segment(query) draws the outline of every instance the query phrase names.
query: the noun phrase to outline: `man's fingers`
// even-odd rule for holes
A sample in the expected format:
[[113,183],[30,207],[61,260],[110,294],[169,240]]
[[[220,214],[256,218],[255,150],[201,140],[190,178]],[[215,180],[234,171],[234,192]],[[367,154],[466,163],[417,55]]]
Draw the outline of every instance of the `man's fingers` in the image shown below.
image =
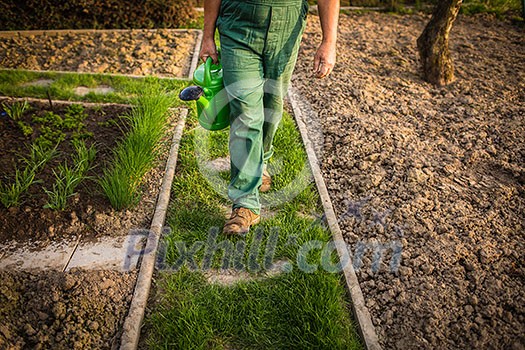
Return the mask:
[[209,56],[210,57],[211,57],[214,63],[216,63],[218,58],[216,52],[215,54],[211,53],[202,53],[200,56],[201,60],[205,62]]
[[314,59],[314,73],[317,75],[319,72],[320,66],[320,62],[321,62],[320,58],[316,56]]
[[321,62],[319,65],[318,69],[316,71],[316,77],[321,78],[323,78],[329,75],[331,72],[333,68],[333,65],[325,62]]
[[218,63],[218,55],[216,45],[215,47],[215,42],[211,39],[209,40],[205,40],[202,42],[201,49],[199,54],[199,58],[204,62],[206,61],[208,57],[211,57],[214,63]]

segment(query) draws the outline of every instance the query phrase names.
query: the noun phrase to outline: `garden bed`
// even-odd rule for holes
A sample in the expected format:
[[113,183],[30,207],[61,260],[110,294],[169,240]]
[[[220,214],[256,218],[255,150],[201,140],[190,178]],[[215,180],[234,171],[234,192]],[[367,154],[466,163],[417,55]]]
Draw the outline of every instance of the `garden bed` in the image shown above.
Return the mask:
[[189,73],[199,31],[195,30],[172,30],[168,29],[146,30],[138,29],[134,30],[88,30],[52,31],[0,32],[0,48],[5,54],[0,57],[0,67],[5,68],[35,70],[126,74],[143,76],[147,75],[186,78]]
[[[0,320],[0,348],[18,349],[33,348],[48,348],[79,349],[92,348],[115,349],[119,346],[122,326],[131,302],[137,275],[136,266],[107,266],[97,260],[96,266],[82,265],[82,261],[73,262],[84,244],[131,234],[133,229],[149,229],[154,210],[160,182],[164,175],[164,165],[171,142],[176,115],[170,111],[163,121],[162,134],[155,156],[154,168],[148,171],[140,184],[140,201],[120,211],[112,209],[110,201],[105,197],[98,181],[114,169],[120,158],[116,155],[119,149],[138,129],[136,120],[145,115],[150,119],[164,109],[149,110],[144,97],[139,97],[136,109],[126,105],[85,103],[1,98],[5,106],[0,120],[1,140],[0,166],[2,170],[0,175],[4,184],[11,184],[16,176],[15,166],[21,171],[28,165],[20,159],[32,159],[27,151],[29,145],[41,145],[45,149],[53,149],[58,153],[36,172],[35,180],[41,181],[33,184],[20,197],[20,203],[0,210],[2,224],[10,226],[1,232],[2,259],[15,251],[39,250],[60,242],[77,241],[77,246],[68,253],[71,257],[65,265],[84,266],[80,268],[46,270],[37,265],[28,271],[20,271],[19,266],[3,266],[0,270]],[[70,168],[74,168],[73,158],[79,148],[74,138],[84,140],[87,148],[96,147],[95,166],[88,171],[87,177],[75,190],[76,194],[67,198],[65,210],[44,208],[50,201],[50,196],[43,189],[52,189],[60,170],[60,165],[67,163]],[[136,242],[132,241],[133,246],[125,246],[118,252],[123,260],[120,265],[128,263],[130,248],[138,252]],[[13,105],[21,106],[24,100],[30,101],[25,111],[13,120]],[[46,134],[54,140],[63,140],[56,146],[46,146]],[[104,251],[86,253],[88,261],[91,253],[103,260]],[[81,121],[82,126],[69,127],[73,119]],[[135,122],[121,116],[133,115]],[[27,257],[37,256],[37,251]],[[121,151],[130,149],[121,147]]]
[[121,273],[114,271],[93,271],[73,270],[66,273],[51,271],[37,273],[31,272],[16,272],[0,271],[0,318],[3,322],[0,326],[0,348],[5,349],[116,349],[119,343],[121,326],[126,315],[137,273]]
[[[130,106],[111,104],[97,106],[75,108],[83,111],[84,117],[82,133],[87,146],[94,145],[97,151],[92,167],[87,174],[88,178],[79,184],[74,195],[67,199],[67,205],[62,211],[45,208],[50,198],[43,188],[50,190],[55,182],[58,166],[67,162],[71,167],[71,155],[76,152],[72,142],[75,137],[75,131],[63,130],[64,140],[56,147],[57,155],[46,164],[36,175],[35,180],[40,181],[31,185],[26,193],[22,194],[19,206],[0,207],[0,223],[4,229],[0,233],[0,244],[13,240],[19,241],[37,240],[43,245],[63,238],[81,235],[85,238],[107,236],[120,236],[129,234],[131,229],[147,228],[153,211],[159,182],[162,176],[162,169],[153,169],[142,184],[143,194],[140,205],[132,209],[119,211],[112,209],[110,203],[103,193],[97,181],[103,175],[104,169],[112,162],[113,150],[127,128],[127,120],[120,117],[130,113]],[[75,104],[54,102],[52,108],[48,102],[30,102],[30,109],[24,113],[20,120],[33,129],[32,135],[25,136],[18,124],[4,114],[0,120],[1,137],[0,142],[0,176],[6,184],[13,182],[15,175],[15,168],[23,169],[24,165],[21,156],[27,157],[29,144],[37,144],[41,137],[43,123],[34,121],[50,112],[64,119],[67,112],[73,106],[82,106]]]

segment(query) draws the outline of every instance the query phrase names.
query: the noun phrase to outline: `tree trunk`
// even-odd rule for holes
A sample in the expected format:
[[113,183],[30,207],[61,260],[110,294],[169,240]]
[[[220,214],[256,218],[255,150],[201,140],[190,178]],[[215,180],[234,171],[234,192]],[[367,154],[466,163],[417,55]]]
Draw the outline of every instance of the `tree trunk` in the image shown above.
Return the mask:
[[454,73],[453,62],[451,58],[448,44],[450,31],[459,11],[462,0],[439,0],[437,4],[431,19],[418,39],[417,44],[422,64],[423,72],[423,76],[426,81],[439,86],[446,85],[454,80]]

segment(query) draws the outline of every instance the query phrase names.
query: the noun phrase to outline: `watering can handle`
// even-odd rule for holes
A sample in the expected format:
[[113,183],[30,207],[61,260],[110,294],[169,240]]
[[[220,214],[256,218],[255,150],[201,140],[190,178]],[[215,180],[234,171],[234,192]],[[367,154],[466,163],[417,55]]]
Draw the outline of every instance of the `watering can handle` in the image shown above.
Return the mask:
[[211,75],[211,66],[213,62],[213,60],[211,57],[207,57],[206,61],[205,61],[204,80],[205,87],[210,85],[212,80]]
[[[213,60],[211,57],[207,57],[207,58],[205,62],[204,78],[204,82],[205,86],[210,86],[211,82],[212,82],[211,69],[212,68]],[[217,50],[218,56],[218,64],[219,66],[221,61],[220,54],[220,49]]]

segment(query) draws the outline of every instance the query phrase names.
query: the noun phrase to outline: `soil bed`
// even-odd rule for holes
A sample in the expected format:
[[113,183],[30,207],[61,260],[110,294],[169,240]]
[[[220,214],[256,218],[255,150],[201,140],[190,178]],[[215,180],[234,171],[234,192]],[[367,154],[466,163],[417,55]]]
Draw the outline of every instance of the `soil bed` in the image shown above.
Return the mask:
[[120,337],[119,330],[123,323],[132,294],[136,273],[121,273],[113,271],[92,271],[72,270],[66,273],[51,271],[37,273],[0,271],[0,318],[2,322],[0,326],[0,349],[117,349]]
[[[305,33],[293,84],[310,101],[320,117],[324,135],[322,165],[323,173],[346,239],[353,254],[364,256],[357,267],[359,280],[381,342],[385,349],[429,349],[444,348],[523,349],[525,342],[525,121],[525,43],[522,29],[486,16],[459,17],[451,36],[451,50],[455,59],[457,82],[439,90],[423,82],[418,71],[416,40],[429,18],[421,15],[400,16],[370,13],[361,15],[342,15],[339,30],[338,63],[329,79],[315,80],[312,76],[312,61],[322,33],[317,18],[311,18]],[[402,244],[400,265],[392,270],[392,244]],[[373,265],[381,248],[386,251],[380,264]]]
[[[59,156],[51,160],[36,177],[42,181],[31,186],[20,207],[7,209],[2,206],[0,210],[0,224],[3,228],[0,232],[0,244],[13,240],[22,243],[27,240],[38,241],[40,245],[45,245],[50,241],[81,234],[86,239],[92,237],[126,235],[133,229],[149,227],[149,221],[152,214],[159,182],[162,175],[162,169],[155,169],[147,177],[143,186],[143,195],[141,205],[131,210],[116,211],[112,209],[108,201],[95,181],[102,173],[107,163],[111,161],[113,148],[126,130],[125,121],[120,117],[129,112],[129,107],[114,105],[105,105],[101,107],[85,107],[84,110],[87,115],[85,122],[87,132],[92,133],[93,137],[87,139],[86,144],[95,144],[97,151],[94,168],[88,174],[91,178],[81,183],[76,190],[76,195],[69,199],[67,209],[63,211],[42,208],[48,199],[42,187],[51,188],[55,180],[53,170],[72,155],[71,132],[66,132],[66,139],[58,145]],[[15,123],[5,115],[0,120],[0,175],[3,179],[7,178],[12,181],[15,163],[20,167],[20,154],[27,154],[28,144],[39,136],[39,127],[32,122],[31,116],[35,114],[39,115],[51,110],[48,103],[31,102],[32,109],[24,114],[22,119],[34,129],[32,137],[25,137]],[[63,115],[66,105],[55,102],[52,110],[59,115]]]
[[0,56],[0,67],[21,69],[125,74],[140,75],[153,75],[165,77],[187,77],[190,67],[198,32],[193,30],[179,31],[165,29],[157,30],[127,30],[76,32],[77,31],[37,34],[27,34],[4,37],[0,34],[0,48],[5,54]]
[[[59,153],[57,157],[51,160],[36,177],[42,182],[32,185],[23,197],[24,201],[20,207],[0,208],[0,224],[4,228],[0,233],[0,243],[14,238],[19,241],[27,239],[35,239],[42,240],[55,239],[68,234],[81,234],[96,235],[96,231],[92,229],[94,222],[90,219],[93,214],[107,211],[109,204],[101,192],[92,190],[97,185],[89,180],[81,183],[77,190],[77,195],[69,199],[67,210],[61,211],[43,208],[48,199],[43,187],[50,189],[55,180],[53,171],[60,164],[68,160],[73,151],[71,140],[72,133],[67,131],[65,140],[60,143],[57,149]],[[52,109],[48,103],[31,103],[31,109],[23,114],[22,120],[33,128],[33,134],[26,138],[15,122],[6,116],[0,119],[0,176],[8,182],[12,181],[16,167],[22,168],[21,155],[27,157],[29,146],[41,133],[38,124],[33,122],[33,115],[41,116],[50,111],[62,117],[65,113],[66,105],[54,105]],[[92,133],[92,138],[87,139],[86,145],[96,144],[97,154],[94,164],[98,165],[88,175],[94,178],[101,175],[104,165],[111,160],[111,150],[122,135],[122,131],[125,127],[123,119],[119,118],[129,112],[129,108],[114,106],[108,106],[102,109],[84,108],[87,116],[85,120],[86,132]]]

